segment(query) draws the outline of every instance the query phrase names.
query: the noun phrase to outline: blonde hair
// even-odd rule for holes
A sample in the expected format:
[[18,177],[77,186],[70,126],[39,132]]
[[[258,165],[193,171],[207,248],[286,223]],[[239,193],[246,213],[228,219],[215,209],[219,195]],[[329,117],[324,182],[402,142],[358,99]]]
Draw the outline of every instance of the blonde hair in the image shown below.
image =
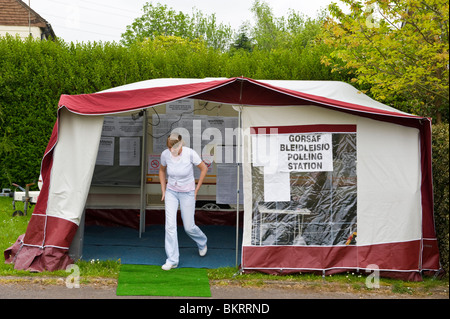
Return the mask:
[[182,143],[182,136],[180,134],[176,133],[171,133],[169,137],[167,139],[167,147],[170,148],[171,148],[178,143]]

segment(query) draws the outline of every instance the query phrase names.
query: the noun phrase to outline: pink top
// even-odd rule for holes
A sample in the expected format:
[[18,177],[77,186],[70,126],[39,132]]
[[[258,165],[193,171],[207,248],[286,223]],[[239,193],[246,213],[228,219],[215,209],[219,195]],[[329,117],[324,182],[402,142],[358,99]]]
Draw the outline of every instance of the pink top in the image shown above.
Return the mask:
[[175,185],[168,183],[166,187],[174,191],[179,192],[187,192],[195,190],[195,181],[190,184],[183,185],[179,185],[175,184]]

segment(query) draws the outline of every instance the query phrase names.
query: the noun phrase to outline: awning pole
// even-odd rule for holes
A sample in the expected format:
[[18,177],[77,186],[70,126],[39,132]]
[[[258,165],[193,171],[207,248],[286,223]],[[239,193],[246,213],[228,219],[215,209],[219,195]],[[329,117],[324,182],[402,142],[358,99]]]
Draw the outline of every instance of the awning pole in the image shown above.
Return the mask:
[[238,125],[237,148],[237,154],[236,158],[237,166],[237,191],[236,214],[236,269],[239,265],[238,257],[239,247],[239,216],[240,194],[240,180],[241,150],[241,114],[242,106],[239,106],[238,119]]
[[141,174],[140,197],[140,219],[139,234],[139,238],[141,238],[142,233],[145,232],[145,226],[146,204],[146,182],[147,172],[146,167],[147,167],[146,163],[147,143],[147,125],[148,127],[147,118],[147,112],[144,108],[143,113],[143,120],[142,140],[141,153]]

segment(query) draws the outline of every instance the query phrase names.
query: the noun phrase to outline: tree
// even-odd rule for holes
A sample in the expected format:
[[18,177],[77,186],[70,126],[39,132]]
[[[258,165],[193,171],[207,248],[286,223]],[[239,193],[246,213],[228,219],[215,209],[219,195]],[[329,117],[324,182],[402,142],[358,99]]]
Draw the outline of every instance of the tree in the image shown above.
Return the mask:
[[285,22],[284,18],[277,18],[274,16],[272,8],[264,1],[259,0],[255,0],[251,8],[251,10],[255,17],[256,23],[252,30],[252,37],[254,40],[256,47],[261,50],[269,50],[282,46],[282,44],[287,42],[286,38],[287,34],[285,27]]
[[133,23],[127,26],[126,32],[122,34],[121,43],[127,46],[137,42],[140,42],[146,39],[153,39],[158,36],[172,36],[181,37],[189,40],[200,39],[204,40],[211,47],[222,50],[228,47],[232,33],[231,27],[217,23],[215,15],[206,16],[199,10],[193,12],[191,16],[180,11],[178,12],[166,5],[147,3],[143,7],[143,15],[135,19]]
[[250,28],[250,33],[257,49],[269,51],[275,49],[300,50],[307,48],[312,50],[316,46],[322,46],[320,38],[322,29],[325,21],[326,13],[322,11],[316,19],[312,19],[290,9],[285,17],[275,17],[272,8],[265,2],[261,0],[255,0],[251,9],[255,17],[256,22],[254,27]]
[[231,46],[230,49],[243,50],[250,52],[252,52],[253,48],[252,40],[248,37],[249,32],[249,28],[247,25],[243,24],[240,28],[235,39],[235,40]]
[[439,123],[443,116],[448,120],[449,88],[448,84],[449,70],[448,38],[449,30],[448,23],[449,5],[447,0],[366,0],[362,2],[355,0],[340,0],[350,7],[350,13],[346,14],[334,3],[329,6],[331,16],[326,23],[324,39],[336,49],[328,56],[323,57],[322,62],[338,70],[343,66],[354,70],[356,76],[353,81],[362,85],[370,85],[370,94],[377,99],[386,103],[394,102],[405,111],[424,116],[434,116]]

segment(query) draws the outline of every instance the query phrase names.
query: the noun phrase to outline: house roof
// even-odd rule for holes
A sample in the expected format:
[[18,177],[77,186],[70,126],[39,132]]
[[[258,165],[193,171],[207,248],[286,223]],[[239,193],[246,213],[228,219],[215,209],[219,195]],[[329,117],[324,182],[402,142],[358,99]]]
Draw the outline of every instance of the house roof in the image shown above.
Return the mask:
[[13,26],[26,26],[30,25],[35,27],[46,28],[49,23],[44,19],[21,0],[0,0],[0,25]]

